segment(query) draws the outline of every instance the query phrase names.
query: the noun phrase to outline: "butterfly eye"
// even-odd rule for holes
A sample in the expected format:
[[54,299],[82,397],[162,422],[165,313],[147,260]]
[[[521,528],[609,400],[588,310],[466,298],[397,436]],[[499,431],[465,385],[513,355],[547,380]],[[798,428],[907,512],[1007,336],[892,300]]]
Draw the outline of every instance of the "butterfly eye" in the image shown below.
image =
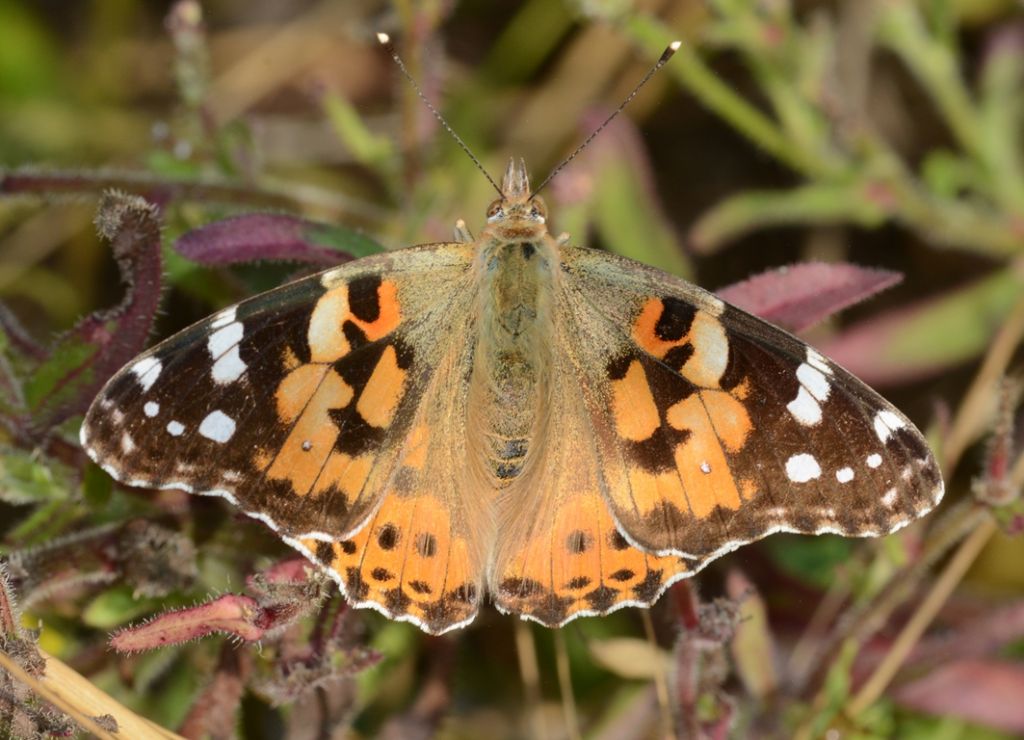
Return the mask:
[[504,210],[502,207],[500,200],[495,200],[489,207],[487,211],[487,218],[488,222],[494,222],[504,217]]
[[539,198],[530,201],[531,208],[530,213],[530,217],[534,220],[540,223],[545,223],[547,214],[545,202]]

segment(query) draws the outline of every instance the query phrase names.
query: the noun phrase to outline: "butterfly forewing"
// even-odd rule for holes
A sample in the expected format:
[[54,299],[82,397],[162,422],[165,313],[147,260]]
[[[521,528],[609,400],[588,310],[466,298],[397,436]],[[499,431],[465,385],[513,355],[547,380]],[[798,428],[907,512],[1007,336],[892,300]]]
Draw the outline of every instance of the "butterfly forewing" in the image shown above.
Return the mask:
[[[453,307],[439,297],[439,290],[465,278],[468,265],[466,247],[441,245],[407,251],[403,264],[395,267],[391,254],[364,260],[292,283],[225,310],[156,346],[117,374],[100,393],[81,428],[84,447],[115,478],[137,486],[183,488],[192,492],[222,495],[287,535],[315,534],[336,539],[358,527],[377,506],[429,377],[439,342],[423,343],[421,337],[444,335]],[[445,294],[455,301],[460,291]]]
[[566,312],[577,318],[579,340],[573,350],[581,356],[587,409],[605,462],[606,494],[620,528],[632,542],[650,551],[708,558],[777,531],[867,536],[888,533],[926,512],[942,497],[942,478],[922,436],[904,416],[871,389],[789,334],[728,305],[694,286],[642,266],[591,250],[564,250],[565,263],[574,278],[566,297]]

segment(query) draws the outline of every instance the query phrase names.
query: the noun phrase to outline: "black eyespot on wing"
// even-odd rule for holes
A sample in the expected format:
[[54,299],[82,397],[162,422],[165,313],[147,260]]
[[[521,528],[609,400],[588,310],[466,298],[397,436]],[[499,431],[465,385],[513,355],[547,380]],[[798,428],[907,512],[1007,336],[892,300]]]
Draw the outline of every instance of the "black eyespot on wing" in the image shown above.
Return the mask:
[[363,321],[370,322],[376,321],[380,317],[379,289],[382,281],[380,275],[365,275],[350,282],[348,288],[348,298],[350,311],[354,316]]
[[696,314],[696,308],[689,303],[673,297],[662,298],[663,310],[655,326],[655,333],[662,341],[677,341],[683,338],[689,331]]

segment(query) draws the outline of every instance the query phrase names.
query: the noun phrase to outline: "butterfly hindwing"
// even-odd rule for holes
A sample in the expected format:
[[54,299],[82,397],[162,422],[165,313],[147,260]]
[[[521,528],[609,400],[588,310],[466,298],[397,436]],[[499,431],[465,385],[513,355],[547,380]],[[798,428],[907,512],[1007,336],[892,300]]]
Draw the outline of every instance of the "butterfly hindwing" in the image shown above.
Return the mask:
[[[548,626],[558,626],[578,616],[604,614],[624,606],[651,605],[670,584],[699,570],[699,564],[686,562],[678,556],[660,556],[641,551],[629,543],[618,530],[605,496],[605,475],[595,437],[585,416],[578,371],[570,354],[560,351],[553,359],[551,406],[544,418],[533,461],[520,478],[503,492],[498,502],[500,540],[489,587],[498,609],[523,615]],[[559,347],[570,324],[557,332]]]
[[868,387],[789,334],[724,303],[705,291],[639,264],[596,251],[566,249],[562,255],[575,280],[565,294],[565,314],[578,317],[575,350],[580,356],[585,402],[605,465],[606,495],[618,525],[632,542],[652,552],[709,558],[776,531],[868,536],[888,533],[926,512],[941,498],[943,482],[921,433],[898,411]]

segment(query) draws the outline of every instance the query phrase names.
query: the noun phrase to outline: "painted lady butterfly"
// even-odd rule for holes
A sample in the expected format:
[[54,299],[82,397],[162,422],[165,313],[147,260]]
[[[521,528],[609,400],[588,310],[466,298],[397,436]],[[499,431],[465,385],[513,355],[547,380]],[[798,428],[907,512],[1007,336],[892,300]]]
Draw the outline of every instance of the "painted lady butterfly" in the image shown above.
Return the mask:
[[678,278],[605,252],[571,246],[547,232],[545,205],[530,190],[524,163],[511,161],[480,238],[421,246],[365,258],[256,296],[200,322],[146,352],[112,378],[93,404],[80,431],[83,447],[111,476],[129,485],[221,496],[264,523],[331,575],[354,606],[372,608],[436,634],[470,623],[488,593],[499,609],[551,626],[629,605],[649,606],[673,583],[739,546],[778,531],[874,536],[890,533],[930,510],[943,496],[943,479],[923,437],[903,415],[869,388],[799,340]]
[[552,626],[629,605],[651,605],[670,584],[739,546],[778,531],[874,536],[891,532],[930,510],[943,496],[941,475],[922,436],[902,414],[866,386],[797,339],[678,278],[604,252],[571,246],[547,233],[544,203],[530,193],[524,164],[511,162],[502,185],[504,196],[489,207],[486,227],[477,240],[420,246],[352,262],[241,302],[159,344],[119,372],[100,393],[81,428],[82,445],[108,473],[125,484],[221,496],[263,522],[334,577],[350,601],[437,634],[471,622],[488,592],[498,608]]

